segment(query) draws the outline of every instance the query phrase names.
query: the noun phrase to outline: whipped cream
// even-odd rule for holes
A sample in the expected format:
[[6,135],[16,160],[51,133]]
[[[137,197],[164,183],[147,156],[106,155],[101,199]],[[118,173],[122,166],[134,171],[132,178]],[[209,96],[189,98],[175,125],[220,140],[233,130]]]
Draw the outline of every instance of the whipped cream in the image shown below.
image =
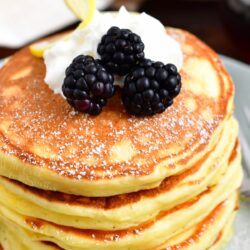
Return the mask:
[[[70,34],[66,39],[58,41],[49,49],[45,52],[44,58],[46,67],[46,72],[45,81],[54,92],[62,95],[62,86],[65,75],[65,71],[75,57],[81,54],[90,55],[97,59],[100,58],[97,52],[97,48],[103,35],[107,32],[110,27],[116,26],[129,29],[140,36],[145,46],[144,53],[145,53],[145,57],[154,61],[160,61],[166,64],[169,63],[174,63],[180,70],[183,60],[183,55],[180,47],[178,43],[166,33],[164,26],[156,19],[145,13],[140,14],[130,13],[122,6],[117,14],[110,12],[99,13],[97,10],[92,21],[85,29],[77,29]],[[115,78],[115,85],[123,86],[121,78]]]

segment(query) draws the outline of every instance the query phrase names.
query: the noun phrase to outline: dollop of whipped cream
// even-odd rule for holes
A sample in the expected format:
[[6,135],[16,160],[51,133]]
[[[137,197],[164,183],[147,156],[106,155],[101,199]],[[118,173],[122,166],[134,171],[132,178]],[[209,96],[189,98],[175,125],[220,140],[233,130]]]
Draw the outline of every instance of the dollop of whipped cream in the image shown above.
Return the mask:
[[[175,64],[179,70],[181,68],[183,61],[183,55],[179,44],[167,34],[163,25],[160,21],[145,13],[140,14],[130,13],[123,7],[121,7],[118,13],[107,12],[101,13],[97,11],[96,12],[92,21],[85,29],[77,29],[70,34],[67,38],[58,41],[49,49],[45,51],[44,58],[46,69],[45,81],[54,92],[63,95],[62,90],[62,86],[65,75],[65,71],[75,57],[81,54],[86,55],[90,55],[97,59],[100,58],[97,52],[97,48],[103,35],[107,32],[110,27],[115,26],[129,29],[140,36],[145,46],[144,52],[145,54],[145,58],[155,61],[160,61],[165,64],[170,63]],[[121,78],[116,78],[114,84],[122,87],[122,82]]]

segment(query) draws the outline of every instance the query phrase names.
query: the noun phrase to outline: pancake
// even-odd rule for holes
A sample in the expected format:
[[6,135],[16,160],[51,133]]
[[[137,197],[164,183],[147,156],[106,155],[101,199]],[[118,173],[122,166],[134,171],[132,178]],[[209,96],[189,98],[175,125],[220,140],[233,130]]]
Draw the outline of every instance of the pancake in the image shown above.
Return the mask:
[[[242,172],[240,166],[240,154],[237,150],[232,157],[228,167],[220,179],[219,183],[209,188],[197,196],[170,209],[161,212],[151,220],[137,226],[121,230],[109,231],[82,229],[78,229],[71,227],[62,226],[51,222],[35,218],[29,217],[19,214],[6,206],[0,205],[0,215],[20,227],[32,232],[30,237],[33,237],[42,241],[50,241],[65,249],[117,249],[144,249],[146,245],[148,249],[153,249],[159,245],[164,244],[165,241],[173,237],[182,238],[177,236],[184,231],[184,235],[197,230],[187,230],[192,227],[199,228],[199,223],[203,221],[222,202],[232,196],[232,209],[235,209],[236,191],[239,187],[242,180]],[[212,231],[214,238],[216,235],[214,225]],[[203,240],[207,242],[207,237]],[[221,226],[225,225],[224,221]],[[214,220],[216,223],[220,221]]]
[[234,89],[231,79],[225,70],[218,56],[202,42],[187,32],[175,29],[168,29],[167,32],[181,44],[184,55],[184,63],[181,71],[183,86],[181,94],[177,97],[175,103],[163,113],[147,118],[140,118],[128,115],[120,101],[119,93],[111,99],[108,105],[100,115],[94,118],[74,111],[65,101],[62,97],[53,93],[44,82],[45,68],[43,61],[31,55],[28,48],[23,49],[10,59],[0,72],[0,156],[1,160],[0,175],[17,180],[25,184],[41,189],[50,190],[77,195],[101,197],[133,192],[157,187],[166,177],[179,174],[189,169],[194,165],[216,145],[227,119],[232,115]]
[[[175,242],[175,245],[171,244],[171,248],[169,245],[160,246],[160,247],[156,249],[166,249],[170,250],[179,249],[189,249],[192,247],[194,247],[190,249],[202,249],[204,248],[198,248],[197,245],[198,241],[196,240],[199,239],[199,245],[205,237],[210,236],[210,242],[206,245],[209,246],[213,241],[212,247],[207,249],[211,250],[220,249],[218,247],[224,244],[227,238],[230,227],[235,216],[234,210],[230,215],[228,212],[229,209],[227,207],[227,213],[225,213],[225,204],[226,206],[230,205],[225,202],[216,207],[199,225],[195,228],[189,228],[187,235],[179,235],[172,239],[172,243]],[[31,240],[28,232],[24,230],[20,230],[20,235],[23,241],[28,245],[34,247],[30,249],[38,249],[36,250],[44,249],[52,250],[50,249],[58,250],[62,249],[54,244],[48,244],[48,242],[33,240]],[[12,230],[12,234],[7,234],[8,238],[15,234],[12,225],[9,223],[7,223]],[[216,227],[216,230],[210,230],[214,227]],[[216,238],[214,243],[212,238]],[[225,224],[222,229],[223,221]],[[201,228],[203,228],[202,234],[201,232]],[[220,215],[220,220],[217,219]],[[218,226],[214,224],[221,224]],[[22,248],[15,248],[18,249],[24,249]],[[197,237],[197,233],[200,234]],[[7,250],[10,248],[5,248]],[[226,218],[227,222],[225,223]]]
[[[187,229],[185,233],[173,235],[173,238],[163,245],[159,246],[159,248],[145,248],[145,245],[141,245],[135,248],[129,248],[125,246],[118,248],[123,249],[209,249],[209,247],[218,244],[217,239],[220,235],[228,221],[232,220],[234,216],[234,210],[236,205],[235,198],[237,196],[235,192],[225,201],[221,203],[209,214],[201,221],[197,225]],[[46,239],[57,242],[57,244],[51,246],[57,248],[59,244],[63,245],[63,249],[91,249],[88,245],[82,244],[81,247],[73,247],[72,245],[68,246],[63,243],[59,240],[54,238],[43,236],[36,232],[32,233],[25,229],[21,228],[24,233],[20,234],[17,231],[16,227],[14,227],[14,235],[20,235],[22,236],[22,239],[26,241],[27,239],[27,243],[32,242],[37,242],[41,243],[48,242],[44,240]],[[99,245],[99,242],[96,242],[94,249],[102,249]],[[104,247],[103,249],[118,249],[113,247]],[[119,239],[115,238],[114,241],[119,243]],[[189,241],[189,247],[186,246]],[[31,248],[30,245],[28,249],[35,249]],[[23,238],[25,234],[27,238]],[[107,239],[106,244],[109,244]],[[74,236],[72,240],[74,243]],[[58,230],[59,234],[62,233]],[[219,240],[220,244],[222,242]],[[41,248],[34,248],[39,249]]]
[[[226,242],[226,236],[228,236],[228,231],[235,217],[235,203],[232,202],[236,200],[233,200],[232,197],[221,203],[200,223],[194,227],[191,228],[184,233],[176,236],[168,242],[164,244],[164,245],[156,249],[167,250],[173,250],[184,249],[188,250],[192,249],[221,249],[221,245]],[[225,204],[230,203],[232,204]],[[235,199],[235,193],[234,196]]]
[[4,250],[111,250],[115,249],[128,250],[190,250],[221,249],[230,238],[234,219],[238,205],[238,192],[242,179],[241,157],[240,146],[237,138],[238,125],[233,116],[233,107],[234,87],[231,79],[217,55],[200,40],[187,32],[179,29],[167,28],[167,33],[180,43],[184,56],[184,62],[180,73],[182,77],[182,90],[172,106],[163,113],[149,117],[139,118],[126,113],[120,99],[119,89],[99,116],[94,117],[74,111],[61,96],[53,93],[44,82],[45,68],[43,60],[32,56],[28,48],[23,49],[12,57],[0,71],[0,244]]
[[228,242],[231,238],[232,234],[232,226],[235,218],[236,212],[234,212],[228,220],[227,222],[221,230],[218,235],[212,246],[208,249],[211,250],[218,250],[223,248]]
[[[228,199],[221,203],[208,215],[199,223],[195,226],[188,229],[185,233],[181,233],[175,236],[163,245],[153,249],[166,249],[170,250],[183,249],[218,249],[218,246],[225,243],[225,237],[224,233],[226,233],[228,229],[228,226],[230,226],[235,215],[235,207],[237,203],[236,198],[237,196],[235,192]],[[30,247],[23,249],[61,249],[58,245],[54,244],[48,244],[47,241],[44,241],[42,236],[36,233],[32,234],[28,231],[24,229],[18,229],[9,223],[12,230],[6,239],[13,237],[13,235],[19,235],[22,240]],[[73,249],[71,250],[80,249],[91,249],[89,248],[78,248],[70,247],[68,248],[62,248],[65,249]],[[13,249],[7,247],[4,249],[6,250]],[[20,241],[15,241],[19,244],[20,244]],[[17,249],[22,249],[24,248],[14,248]],[[146,249],[144,248],[136,248],[139,249]],[[127,248],[120,248],[123,249],[129,249]],[[31,248],[35,246],[37,248]]]
[[177,176],[170,177],[164,180],[159,187],[154,189],[141,191],[134,193],[115,196],[107,198],[88,198],[80,196],[74,196],[51,191],[45,191],[27,186],[19,182],[2,177],[0,177],[0,196],[2,197],[0,203],[13,209],[19,213],[50,221],[59,224],[80,228],[111,230],[127,228],[140,224],[151,219],[160,212],[173,207],[194,197],[211,186],[221,181],[221,174],[228,168],[229,160],[232,151],[235,153],[238,148],[238,144],[235,140],[237,133],[237,123],[232,119],[226,123],[223,133],[217,146],[209,156],[191,169]]

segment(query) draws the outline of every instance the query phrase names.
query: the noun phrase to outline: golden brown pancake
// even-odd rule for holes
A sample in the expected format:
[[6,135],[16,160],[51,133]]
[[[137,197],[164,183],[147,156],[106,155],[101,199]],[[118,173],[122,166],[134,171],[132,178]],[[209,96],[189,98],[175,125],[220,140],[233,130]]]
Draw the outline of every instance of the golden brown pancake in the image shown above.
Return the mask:
[[[188,249],[192,249],[193,245],[198,245],[202,238],[208,237],[208,235],[206,235],[207,231],[212,230],[215,225],[214,225],[218,219],[218,217],[222,216],[224,211],[223,211],[227,201],[224,201],[217,206],[203,221],[196,225],[196,227],[191,229],[190,232],[187,237],[184,238],[182,242],[176,244],[172,244],[168,245],[168,243],[163,246],[160,247],[159,250],[173,250]],[[205,240],[209,240],[211,244],[210,243],[210,247],[212,247],[219,243],[221,240],[224,232],[222,231],[225,229],[221,228],[216,236],[215,241],[214,239],[211,243],[211,238]],[[235,214],[234,212],[232,216],[234,218]],[[237,210],[236,206],[234,210]]]
[[118,249],[131,250],[172,250],[183,249],[188,250],[206,249],[215,250],[228,240],[232,223],[238,203],[238,191],[242,178],[240,146],[237,139],[238,125],[232,116],[234,90],[233,83],[216,53],[194,36],[185,31],[170,28],[166,31],[180,43],[184,56],[184,61],[181,72],[183,86],[180,95],[175,99],[174,104],[163,113],[143,118],[132,116],[126,112],[121,101],[119,89],[100,115],[95,117],[77,112],[70,106],[63,97],[53,92],[44,81],[45,67],[44,60],[34,57],[26,47],[13,56],[0,71],[0,197],[0,242],[5,250],[93,250],[114,250]]
[[[228,169],[228,165],[239,153],[238,142],[235,143],[237,131],[234,125],[231,129],[231,133],[228,129],[228,122],[218,144],[216,149],[211,149],[210,156],[206,155],[199,163],[187,171],[175,176],[167,177],[157,188],[109,197],[88,197],[72,195],[51,191],[41,190],[4,177],[0,177],[0,194],[4,205],[14,209],[18,213],[50,221],[55,223],[78,228],[83,228],[109,230],[125,229],[142,223],[153,218],[160,212],[166,210],[191,199],[205,190],[221,181],[221,175]],[[225,137],[229,143],[225,143]],[[211,155],[215,156],[214,160]]]
[[13,56],[0,72],[0,154],[3,159],[0,174],[7,177],[18,180],[28,185],[43,189],[88,196],[108,196],[151,188],[157,186],[167,177],[187,170],[215,145],[224,123],[232,113],[232,105],[234,88],[230,78],[216,54],[197,38],[184,31],[169,28],[167,32],[181,44],[184,55],[184,64],[181,71],[183,86],[181,94],[177,97],[175,103],[163,113],[147,118],[140,118],[129,115],[124,109],[119,96],[119,91],[100,115],[95,117],[75,112],[60,95],[55,95],[44,82],[45,68],[43,61],[31,55],[27,47]]
[[[240,167],[240,155],[238,149],[231,156],[228,166],[222,175],[219,182],[188,201],[179,204],[174,207],[158,213],[154,218],[139,225],[120,230],[101,230],[79,229],[72,227],[56,224],[52,222],[20,214],[14,211],[14,207],[10,208],[6,205],[0,205],[0,217],[15,225],[16,230],[24,230],[30,232],[31,239],[38,239],[52,242],[67,250],[82,249],[142,249],[151,249],[163,244],[169,246],[174,242],[179,242],[188,235],[192,238],[195,231],[200,230],[201,225],[207,225],[206,218],[219,204],[228,199],[230,204],[228,212],[220,213],[221,221],[219,218],[212,216],[214,219],[212,228],[205,234],[210,235],[215,240],[218,234],[237,205],[237,190],[242,179],[242,171]],[[207,242],[207,239],[201,235],[197,243],[208,247],[211,243]]]

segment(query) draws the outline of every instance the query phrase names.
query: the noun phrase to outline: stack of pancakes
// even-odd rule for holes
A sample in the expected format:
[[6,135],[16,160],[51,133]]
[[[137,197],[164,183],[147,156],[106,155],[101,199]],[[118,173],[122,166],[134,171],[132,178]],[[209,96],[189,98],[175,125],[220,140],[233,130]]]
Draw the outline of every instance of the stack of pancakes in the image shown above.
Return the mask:
[[75,112],[60,95],[55,95],[44,82],[45,66],[42,60],[31,55],[27,47],[12,57],[0,72],[0,201],[0,242],[4,250],[64,249],[71,250],[128,249],[132,250],[147,249],[165,249],[169,250],[184,249],[220,249],[231,235],[231,227],[237,208],[238,189],[242,179],[239,144],[237,140],[237,123],[232,116],[234,88],[230,77],[216,54],[196,37],[184,31],[168,28],[167,32],[181,44],[184,56],[184,63],[181,71],[183,86],[181,93],[176,99],[173,105],[163,113],[151,117],[141,118],[129,115],[122,105],[119,90],[99,116],[95,117]]

